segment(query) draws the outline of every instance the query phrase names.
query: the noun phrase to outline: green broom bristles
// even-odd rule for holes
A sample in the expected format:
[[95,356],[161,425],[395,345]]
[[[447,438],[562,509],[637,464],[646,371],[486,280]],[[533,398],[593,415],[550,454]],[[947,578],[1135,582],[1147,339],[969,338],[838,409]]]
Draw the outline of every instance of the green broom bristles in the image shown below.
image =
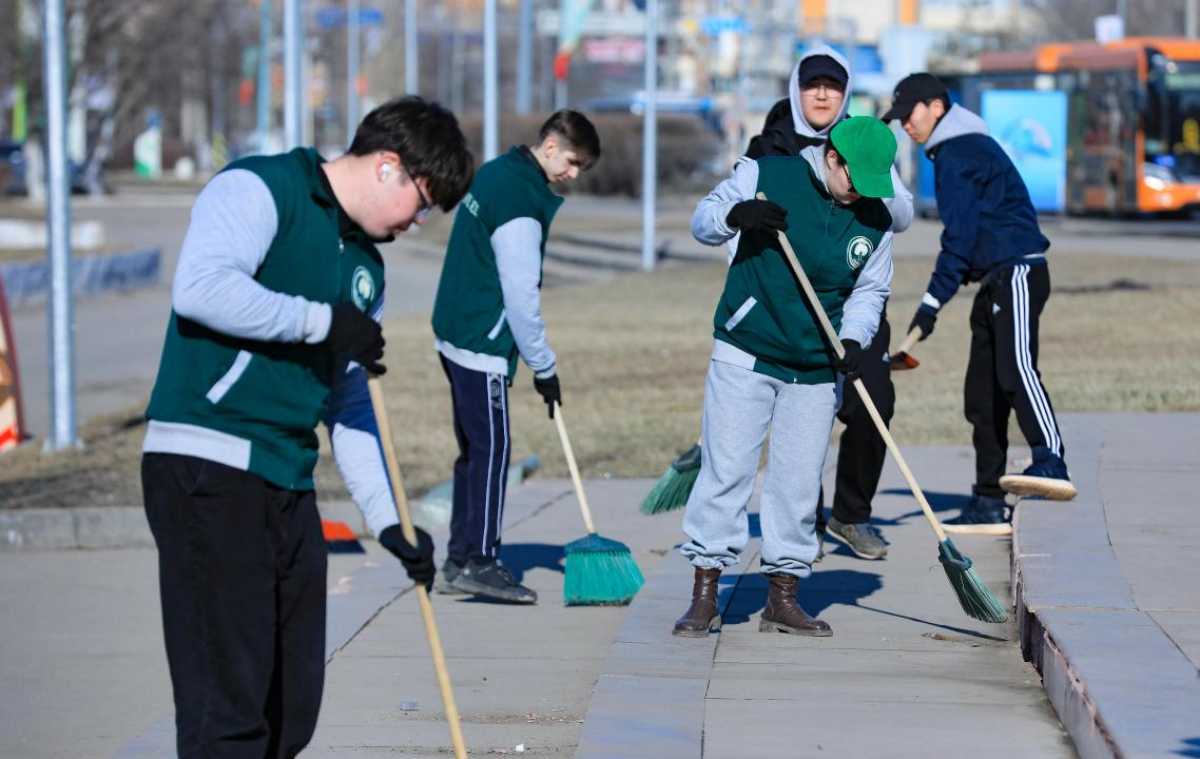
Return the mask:
[[993,623],[1003,623],[1008,619],[1005,606],[986,585],[973,568],[971,560],[958,551],[949,538],[939,544],[939,559],[965,613],[977,620]]
[[640,508],[643,514],[651,515],[681,508],[685,506],[695,483],[701,467],[701,446],[696,444],[675,459],[659,479],[643,501]]
[[627,545],[592,533],[565,546],[564,598],[566,605],[624,605],[630,602],[643,585],[644,579]]

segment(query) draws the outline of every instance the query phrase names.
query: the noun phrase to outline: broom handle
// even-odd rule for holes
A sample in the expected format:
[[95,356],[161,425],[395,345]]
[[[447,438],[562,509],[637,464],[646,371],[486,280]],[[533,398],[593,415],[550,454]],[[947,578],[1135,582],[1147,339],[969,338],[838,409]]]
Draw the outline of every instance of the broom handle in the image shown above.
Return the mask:
[[[465,759],[467,754],[460,723],[460,719],[448,672],[438,629],[426,586],[418,583],[416,590],[446,714],[456,759]],[[383,450],[396,508],[405,538],[411,545],[417,545],[417,539],[402,482],[384,402],[382,387],[377,376],[371,376],[368,381],[369,392]]]
[[[872,400],[861,379],[855,379],[854,386],[886,445],[895,460],[940,542],[946,541],[946,534],[924,495]],[[844,350],[837,333],[830,322],[791,246],[784,232],[780,231],[777,236],[787,259],[835,352],[839,359],[844,358]],[[758,193],[759,199],[765,199],[765,195]]]
[[910,353],[920,338],[922,333],[919,327],[914,327],[905,338],[895,353]]
[[553,417],[568,465],[587,532],[591,534],[596,533],[589,505],[583,487],[577,464],[562,416],[562,409],[561,404],[555,402]]

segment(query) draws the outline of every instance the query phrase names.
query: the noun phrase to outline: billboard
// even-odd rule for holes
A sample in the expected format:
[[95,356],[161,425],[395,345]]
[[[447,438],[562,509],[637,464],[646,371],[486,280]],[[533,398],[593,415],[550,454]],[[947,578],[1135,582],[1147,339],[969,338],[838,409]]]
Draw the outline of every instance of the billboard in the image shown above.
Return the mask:
[[1060,212],[1064,210],[1066,177],[1067,99],[1065,92],[1024,90],[989,90],[982,93],[982,117],[987,124],[990,134],[998,141],[1015,165],[1027,187],[1034,207],[1038,212]]

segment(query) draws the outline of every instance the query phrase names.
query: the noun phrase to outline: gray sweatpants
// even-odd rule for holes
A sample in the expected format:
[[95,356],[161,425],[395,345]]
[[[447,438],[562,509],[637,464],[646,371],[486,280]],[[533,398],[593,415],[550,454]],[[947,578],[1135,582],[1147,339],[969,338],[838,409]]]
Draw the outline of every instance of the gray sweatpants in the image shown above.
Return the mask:
[[702,466],[686,507],[683,526],[689,540],[681,546],[681,552],[696,568],[726,568],[736,564],[749,539],[748,510],[763,444],[770,429],[771,437],[760,512],[762,533],[761,571],[808,577],[818,549],[815,532],[816,510],[824,461],[840,396],[840,383],[792,384],[728,363],[712,360],[707,375],[702,424]]

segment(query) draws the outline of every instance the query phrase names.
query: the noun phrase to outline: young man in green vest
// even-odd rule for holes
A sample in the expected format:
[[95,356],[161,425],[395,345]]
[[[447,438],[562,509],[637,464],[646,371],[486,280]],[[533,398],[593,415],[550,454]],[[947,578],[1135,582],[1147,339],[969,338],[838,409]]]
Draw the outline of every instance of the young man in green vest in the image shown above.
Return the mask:
[[519,355],[534,374],[533,384],[553,416],[554,404],[562,402],[555,354],[548,344],[540,309],[542,266],[549,227],[563,200],[549,185],[572,181],[593,165],[600,155],[600,139],[590,120],[576,111],[560,110],[542,125],[536,147],[517,146],[480,168],[455,217],[432,316],[437,349],[450,386],[456,436],[460,452],[454,466],[451,534],[438,591],[469,594],[515,603],[536,603],[536,592],[520,584],[498,560],[509,459],[508,387],[513,382]]
[[429,585],[434,577],[433,547],[426,533],[412,546],[399,529],[366,385],[366,372],[381,373],[384,266],[375,244],[423,220],[433,205],[451,209],[468,188],[474,162],[453,114],[435,104],[407,96],[378,107],[362,121],[347,154],[328,163],[312,148],[237,161],[213,178],[197,197],[173,282],[172,307],[160,368],[147,413],[142,473],[146,513],[158,548],[164,634],[176,708],[177,748],[179,757],[293,757],[308,743],[315,728],[322,693],[325,655],[326,548],[315,500],[312,471],[318,455],[317,422],[327,425],[338,466],[373,535],[401,561],[413,581]]
[[[795,599],[799,579],[809,576],[819,548],[814,528],[823,463],[843,387],[838,372],[852,379],[860,373],[863,356],[878,327],[892,278],[892,218],[881,199],[893,196],[891,169],[897,144],[890,130],[876,118],[854,117],[835,125],[819,162],[814,166],[802,155],[740,159],[731,176],[700,202],[692,219],[693,236],[704,244],[719,245],[741,234],[714,317],[714,346],[706,383],[702,432],[702,467],[685,511],[682,553],[695,568],[692,603],[673,628],[676,635],[701,638],[720,625],[716,601],[721,570],[736,564],[749,539],[747,511],[764,440],[772,435],[761,503],[762,544],[761,565],[770,587],[759,630],[817,636],[831,636],[829,624],[809,616]],[[777,232],[784,230],[833,325],[837,328],[846,357],[840,362],[812,313],[778,242]]]

